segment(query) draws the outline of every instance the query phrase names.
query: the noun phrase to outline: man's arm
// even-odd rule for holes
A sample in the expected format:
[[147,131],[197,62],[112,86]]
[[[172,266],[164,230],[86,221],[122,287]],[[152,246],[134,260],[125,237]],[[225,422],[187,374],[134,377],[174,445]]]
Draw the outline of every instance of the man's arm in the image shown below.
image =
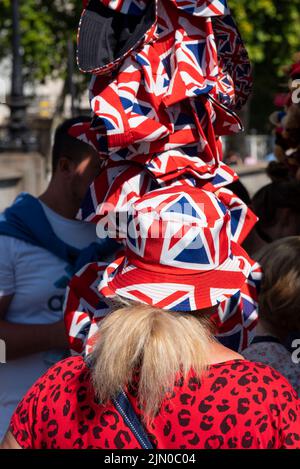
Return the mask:
[[17,442],[10,431],[8,431],[5,436],[3,440],[0,445],[0,450],[5,449],[22,449],[20,445]]
[[31,354],[49,350],[56,348],[68,348],[68,344],[65,329],[64,322],[62,321],[47,325],[28,325],[12,323],[4,320],[6,313],[13,298],[13,295],[0,297],[0,339],[4,341],[6,346],[6,358],[10,360],[22,357]]

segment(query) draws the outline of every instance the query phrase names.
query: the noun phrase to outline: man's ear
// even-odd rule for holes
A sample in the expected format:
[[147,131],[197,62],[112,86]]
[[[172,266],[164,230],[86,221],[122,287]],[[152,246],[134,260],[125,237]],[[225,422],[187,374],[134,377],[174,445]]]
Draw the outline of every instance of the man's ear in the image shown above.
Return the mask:
[[59,160],[58,164],[58,168],[61,174],[63,174],[66,176],[71,175],[73,171],[74,167],[73,161],[66,157],[61,157]]

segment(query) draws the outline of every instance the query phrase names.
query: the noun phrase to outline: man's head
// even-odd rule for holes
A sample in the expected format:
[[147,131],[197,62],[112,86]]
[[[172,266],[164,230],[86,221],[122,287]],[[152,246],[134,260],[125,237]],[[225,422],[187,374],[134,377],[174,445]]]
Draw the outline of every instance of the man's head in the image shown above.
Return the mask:
[[66,190],[70,191],[72,197],[80,204],[83,199],[89,186],[101,170],[101,161],[95,149],[90,145],[74,137],[70,133],[71,127],[77,124],[90,122],[90,118],[84,116],[66,120],[56,129],[52,151],[52,164],[53,180],[61,182]]
[[259,220],[256,226],[256,231],[263,240],[268,243],[275,240],[291,236],[299,236],[300,232],[300,215],[299,211],[300,201],[300,183],[297,181],[292,181],[274,182],[263,187],[255,194],[252,200],[252,207]]

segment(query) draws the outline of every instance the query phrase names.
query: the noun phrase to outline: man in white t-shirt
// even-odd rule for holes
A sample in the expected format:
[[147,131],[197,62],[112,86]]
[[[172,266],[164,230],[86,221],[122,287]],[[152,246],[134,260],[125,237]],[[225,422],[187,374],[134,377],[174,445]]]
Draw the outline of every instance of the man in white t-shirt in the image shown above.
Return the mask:
[[[92,146],[73,138],[69,132],[72,126],[82,123],[89,119],[80,118],[67,121],[57,129],[53,149],[53,176],[46,191],[37,199],[25,193],[4,213],[0,230],[0,339],[6,343],[7,362],[0,365],[0,441],[3,436],[16,405],[34,381],[52,365],[66,354],[68,345],[63,322],[63,305],[65,289],[69,280],[75,272],[85,262],[78,263],[81,253],[96,245],[100,247],[101,241],[96,239],[96,226],[74,220],[90,184],[101,169],[101,162],[97,153]],[[87,261],[97,259],[88,257]]]

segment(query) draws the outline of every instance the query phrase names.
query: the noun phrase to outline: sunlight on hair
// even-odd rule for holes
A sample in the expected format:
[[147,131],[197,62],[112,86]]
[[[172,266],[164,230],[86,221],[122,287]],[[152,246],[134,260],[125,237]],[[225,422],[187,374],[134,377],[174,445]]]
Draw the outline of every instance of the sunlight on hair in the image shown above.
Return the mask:
[[95,365],[93,371],[93,382],[97,396],[101,402],[105,403],[117,396],[121,389],[131,382],[134,372],[138,369],[139,375],[138,401],[143,406],[147,421],[153,419],[168,391],[173,390],[174,383],[177,373],[181,371],[185,378],[192,369],[199,378],[207,368],[208,360],[206,351],[209,347],[209,343],[214,340],[206,317],[202,318],[189,313],[177,313],[165,311],[146,305],[139,305],[135,304],[119,308],[105,319],[100,326],[98,343],[93,354]]

